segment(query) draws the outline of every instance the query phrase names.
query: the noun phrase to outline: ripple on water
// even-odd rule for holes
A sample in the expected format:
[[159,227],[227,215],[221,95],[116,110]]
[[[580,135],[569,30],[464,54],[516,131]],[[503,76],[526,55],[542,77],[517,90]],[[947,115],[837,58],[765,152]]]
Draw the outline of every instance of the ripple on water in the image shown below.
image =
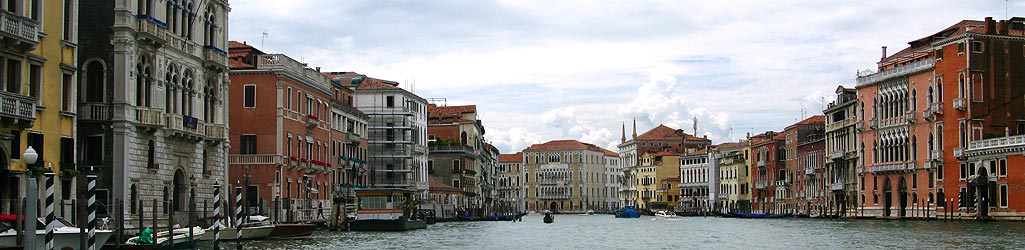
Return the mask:
[[408,249],[415,248],[438,249],[689,249],[699,248],[802,249],[881,249],[1016,248],[1025,243],[1025,223],[995,223],[927,221],[887,221],[788,219],[765,220],[686,217],[679,220],[654,220],[646,216],[639,219],[617,219],[609,215],[580,216],[576,215],[558,215],[554,224],[543,224],[540,216],[526,216],[522,222],[452,222],[429,225],[427,229],[404,232],[352,232],[318,231],[312,236],[293,240],[266,240],[246,242],[245,246],[257,249]]

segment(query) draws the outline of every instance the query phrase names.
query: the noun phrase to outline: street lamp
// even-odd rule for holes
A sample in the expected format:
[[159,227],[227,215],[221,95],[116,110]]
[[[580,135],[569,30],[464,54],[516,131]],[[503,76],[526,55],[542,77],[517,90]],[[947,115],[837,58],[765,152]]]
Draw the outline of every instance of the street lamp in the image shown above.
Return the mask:
[[[24,235],[23,242],[27,249],[34,249],[36,240],[36,221],[38,217],[37,211],[38,201],[38,184],[35,178],[35,172],[28,174],[28,186],[25,193],[26,195],[26,209],[25,213],[27,217],[24,224],[25,229],[24,232],[30,232]],[[26,164],[26,168],[34,169],[35,167],[39,156],[32,146],[29,146],[24,153],[22,158]]]
[[32,146],[28,146],[26,150],[23,155],[23,159],[26,163],[26,167],[35,167],[38,157],[39,156]]

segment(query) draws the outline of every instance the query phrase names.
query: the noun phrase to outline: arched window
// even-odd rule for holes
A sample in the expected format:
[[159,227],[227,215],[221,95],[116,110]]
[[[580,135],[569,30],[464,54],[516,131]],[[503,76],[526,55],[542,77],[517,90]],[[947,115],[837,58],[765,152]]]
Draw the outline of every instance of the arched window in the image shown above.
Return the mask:
[[460,135],[460,141],[462,145],[466,145],[467,143],[467,134],[464,130]]
[[173,71],[172,67],[168,67],[166,71],[164,80],[165,84],[165,112],[169,113],[173,113],[174,98],[173,87],[173,79],[172,74],[173,76]]
[[185,24],[184,35],[187,40],[191,41],[192,39],[193,28],[195,16],[194,9],[194,3],[190,0],[186,5],[186,11],[184,15],[185,17]]
[[103,65],[98,61],[92,61],[87,64],[86,69],[86,90],[84,94],[86,94],[85,102],[103,102],[105,90],[104,87],[104,77],[105,73]]
[[142,211],[137,211],[138,201],[138,192],[135,184],[130,185],[130,203],[129,210],[130,214],[136,214]]
[[152,139],[148,141],[147,156],[147,167],[152,168],[156,167],[155,160],[155,144],[153,140]]
[[183,91],[181,92],[182,96],[182,113],[187,116],[193,116],[193,99],[192,99],[194,91],[193,80],[193,73],[191,69],[185,69],[183,79],[182,77]]
[[912,90],[911,97],[910,106],[910,110],[913,111],[917,110],[917,94],[916,90]]

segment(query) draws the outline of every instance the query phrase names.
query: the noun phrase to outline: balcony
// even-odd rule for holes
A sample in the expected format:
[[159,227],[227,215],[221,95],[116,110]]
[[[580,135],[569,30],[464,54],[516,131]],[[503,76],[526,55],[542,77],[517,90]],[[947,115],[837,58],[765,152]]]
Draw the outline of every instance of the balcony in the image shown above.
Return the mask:
[[965,148],[961,147],[957,147],[953,149],[953,155],[955,158],[962,159],[966,157],[965,154]]
[[892,78],[904,76],[928,70],[933,68],[935,64],[935,61],[931,59],[924,59],[919,61],[907,64],[890,69],[866,75],[859,75],[856,81],[858,87],[875,84]]
[[243,154],[237,155],[233,154],[228,156],[228,164],[235,165],[279,165],[285,163],[285,157],[280,155],[264,154]]
[[25,52],[35,49],[39,41],[38,35],[39,33],[39,23],[26,17],[16,15],[10,12],[0,11],[0,35],[8,46],[14,45],[15,47],[24,51]]
[[315,115],[310,114],[306,116],[306,125],[309,127],[316,127],[320,125],[319,117]]
[[808,175],[813,175],[815,171],[815,168],[811,167],[806,167],[805,170],[805,174]]
[[349,142],[354,143],[360,143],[362,140],[361,136],[356,134],[352,132],[348,132],[347,134],[347,138]]
[[838,160],[840,160],[844,158],[845,154],[843,151],[839,150],[834,150],[836,151],[832,151],[830,154],[831,159]]
[[171,130],[175,133],[187,137],[200,138],[205,135],[205,130],[206,128],[205,123],[198,121],[198,119],[194,117],[171,113],[165,114],[166,122],[166,128]]
[[434,153],[438,153],[445,154],[447,153],[462,154],[469,157],[476,158],[477,155],[473,148],[468,146],[463,145],[451,146],[446,146],[434,145],[429,147],[429,152]]
[[197,50],[198,44],[184,37],[180,36],[169,29],[164,29],[165,34],[164,37],[167,42],[169,46],[184,52],[190,55],[198,55]]
[[916,112],[909,112],[905,117],[908,123],[913,123],[917,121],[917,117]]
[[766,161],[764,160],[759,160],[758,162],[757,160],[756,166],[760,168],[762,168],[766,167]]
[[79,105],[77,118],[81,121],[110,121],[112,118],[109,111],[109,106],[104,103],[88,103]]
[[914,163],[883,163],[879,164],[874,164],[870,166],[870,170],[872,173],[891,172],[904,172],[913,170],[915,167]]
[[960,111],[965,111],[967,107],[967,104],[965,98],[955,98],[953,101],[953,108]]
[[206,128],[205,127],[206,136],[211,139],[216,140],[227,140],[228,136],[228,126],[221,124],[205,124]]
[[165,119],[163,116],[163,111],[159,109],[142,107],[135,107],[135,122],[140,125],[146,126],[157,127],[161,127],[165,125]]
[[778,180],[774,182],[774,186],[778,186],[776,187],[783,186],[789,186],[790,182],[786,180]]
[[203,57],[206,62],[204,63],[209,67],[223,70],[227,68],[227,52],[222,49],[216,47],[212,45],[208,45],[203,47]]
[[755,186],[757,190],[758,189],[766,189],[767,185],[767,183],[765,182],[757,182]]
[[864,128],[864,122],[862,121],[858,121],[855,125],[855,129],[859,131],[862,131]]
[[941,150],[929,150],[929,160],[934,161],[942,161],[943,159],[943,151]]
[[33,126],[36,116],[36,99],[32,97],[22,95],[8,92],[0,91],[0,118],[3,118],[6,124],[11,124],[16,123],[23,127],[29,127]]
[[414,144],[413,147],[413,151],[414,155],[424,155],[428,154],[428,150],[427,147],[419,144]]
[[923,117],[928,120],[930,121],[934,121],[936,115],[942,115],[943,113],[943,109],[942,102],[933,102],[935,103],[930,103],[928,107],[923,112]]
[[137,36],[145,40],[147,40],[151,43],[160,46],[167,43],[164,31],[167,27],[166,23],[162,22],[151,16],[147,15],[140,15],[136,17],[138,18]]
[[868,121],[870,129],[874,129],[873,130],[877,129],[879,125],[878,126],[879,121],[877,118],[873,118]]
[[994,138],[982,140],[973,141],[969,142],[968,148],[973,151],[980,150],[1001,148],[1022,146],[1025,145],[1025,135],[1018,135],[1016,136],[1011,136]]
[[843,190],[844,188],[844,183],[840,182],[836,183],[832,183],[831,186],[831,190],[836,191]]

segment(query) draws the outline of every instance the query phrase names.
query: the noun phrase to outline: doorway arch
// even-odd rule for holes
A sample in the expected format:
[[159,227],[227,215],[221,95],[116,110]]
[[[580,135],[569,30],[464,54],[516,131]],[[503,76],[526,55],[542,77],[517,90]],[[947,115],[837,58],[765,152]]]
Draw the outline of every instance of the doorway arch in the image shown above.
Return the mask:
[[891,212],[892,198],[892,187],[889,178],[884,178],[883,193],[883,217],[889,217]]
[[908,194],[906,181],[905,177],[901,176],[899,181],[898,188],[898,193],[899,195],[898,200],[898,204],[899,212],[898,217],[906,217],[906,211],[908,204]]
[[181,169],[177,169],[175,172],[172,183],[172,189],[171,202],[173,206],[174,211],[183,211],[185,203],[187,199],[186,196],[188,192],[187,187],[185,175],[184,171]]
[[554,201],[552,201],[549,206],[549,210],[552,212],[554,212],[558,211],[558,203]]

